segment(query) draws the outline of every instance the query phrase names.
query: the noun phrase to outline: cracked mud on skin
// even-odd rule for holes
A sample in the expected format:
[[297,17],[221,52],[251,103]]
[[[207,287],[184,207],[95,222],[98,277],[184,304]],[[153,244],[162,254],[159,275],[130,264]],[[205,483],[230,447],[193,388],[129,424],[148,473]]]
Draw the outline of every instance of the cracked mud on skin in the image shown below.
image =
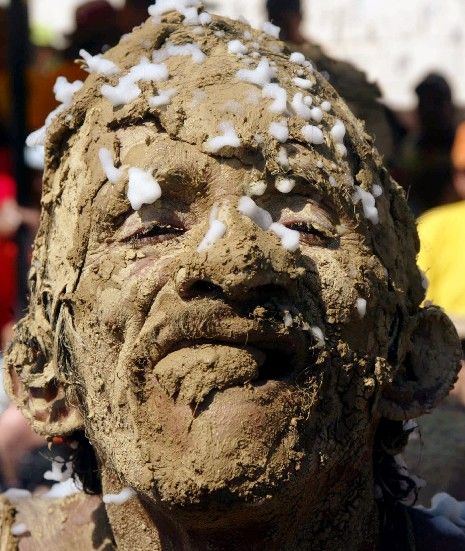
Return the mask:
[[[167,44],[196,43],[206,57],[198,64],[189,54],[165,58],[170,78],[167,83],[139,82],[141,93],[133,102],[115,108],[99,91],[109,78],[91,74],[68,111],[57,116],[49,128],[41,226],[36,242],[31,278],[33,309],[20,328],[19,335],[37,334],[50,352],[41,377],[57,381],[78,414],[67,422],[67,431],[85,428],[99,458],[106,493],[132,486],[145,509],[133,509],[134,521],[109,508],[111,524],[121,549],[129,549],[137,540],[140,550],[161,548],[158,529],[174,548],[196,549],[195,535],[215,549],[241,549],[241,539],[214,540],[221,527],[253,526],[258,540],[249,548],[307,549],[318,533],[319,550],[335,548],[350,532],[354,550],[377,540],[371,465],[372,442],[380,417],[381,394],[393,381],[398,365],[386,359],[393,346],[401,362],[408,343],[392,329],[416,314],[424,293],[415,261],[418,240],[400,188],[388,177],[362,126],[323,77],[288,60],[290,55],[275,53],[283,44],[241,23],[216,17],[198,34],[182,23],[181,15],[169,12],[159,23],[149,20],[106,55],[124,72]],[[282,145],[267,132],[276,115],[268,109],[269,99],[249,100],[257,86],[236,77],[245,64],[228,50],[228,43],[248,31],[261,54],[275,63],[267,66],[292,98],[300,90],[293,82],[302,75],[311,80],[313,103],[331,102],[331,112],[322,114],[325,143],[309,145],[302,138],[303,120],[289,112],[286,168],[279,162]],[[300,233],[299,246],[292,251],[278,235],[238,211],[239,200],[258,182],[266,184],[254,200],[281,227]],[[128,201],[128,169],[137,167],[161,188],[161,198],[134,211]],[[375,200],[380,223],[373,225],[353,201],[354,181],[366,190],[382,185],[383,194]],[[234,143],[215,153],[204,148],[226,118],[235,127]],[[339,119],[345,121],[347,155],[330,140],[330,130]],[[98,156],[103,147],[112,153],[106,163],[125,173],[109,183]],[[213,219],[226,227],[205,250],[197,250]],[[19,344],[11,353],[11,366],[29,365],[31,351]],[[38,370],[23,368],[20,380],[11,369],[14,388],[35,383]],[[166,104],[151,107],[149,101],[164,88],[177,91]],[[276,179],[285,176],[296,183],[285,195],[275,188]],[[136,523],[150,515],[150,527],[143,539]],[[225,115],[224,105],[233,101],[248,108]],[[368,298],[367,312],[361,319],[356,304],[360,296]],[[182,545],[171,532],[175,523],[183,526]],[[58,354],[66,349],[66,362],[57,372]],[[42,421],[29,413],[38,430],[46,431]],[[405,413],[400,406],[393,416],[398,420]],[[61,337],[53,340],[52,327]],[[450,372],[444,388],[454,379]]]

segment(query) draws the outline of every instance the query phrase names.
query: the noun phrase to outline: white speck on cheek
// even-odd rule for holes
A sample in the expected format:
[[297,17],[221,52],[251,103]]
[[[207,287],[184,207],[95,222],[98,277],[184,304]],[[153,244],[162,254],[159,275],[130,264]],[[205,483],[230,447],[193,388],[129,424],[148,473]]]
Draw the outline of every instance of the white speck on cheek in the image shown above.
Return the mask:
[[372,193],[375,198],[376,198],[380,197],[383,193],[383,189],[380,185],[376,184],[375,183],[372,187]]
[[289,131],[288,126],[286,121],[280,122],[272,122],[269,127],[269,134],[279,142],[282,143],[286,142],[289,138]]
[[307,79],[305,79],[298,77],[292,78],[292,82],[297,86],[303,89],[308,90],[312,88],[313,86],[313,82]]
[[340,120],[338,119],[333,126],[330,131],[330,135],[334,142],[334,143],[338,144],[342,144],[345,136],[346,130],[344,123]]
[[311,332],[316,341],[316,345],[319,349],[320,348],[324,347],[325,343],[325,338],[322,329],[317,326],[311,326],[310,329]]
[[283,248],[291,252],[295,251],[299,248],[300,236],[299,232],[288,228],[280,223],[273,223],[269,229],[278,236],[281,240],[281,244]]
[[292,100],[291,105],[293,110],[296,115],[302,118],[307,121],[311,120],[312,115],[312,111],[309,107],[304,100],[303,93],[300,92],[295,94]]
[[116,74],[120,71],[119,67],[113,62],[111,60],[103,58],[102,54],[98,54],[94,56],[88,53],[85,49],[80,49],[79,54],[85,61],[87,65],[87,71],[90,73],[97,73],[106,76],[110,76]]
[[274,25],[270,22],[266,22],[262,24],[261,29],[264,32],[270,36],[277,39],[279,38],[280,31],[280,27]]
[[100,89],[102,96],[109,100],[115,107],[130,103],[136,99],[141,93],[141,89],[135,84],[129,74],[120,79],[116,86],[112,86],[108,84],[102,85]]
[[273,223],[273,221],[270,213],[264,209],[260,207],[249,197],[245,196],[240,198],[238,205],[238,209],[240,213],[246,216],[259,227],[264,230],[268,230]]
[[323,101],[320,106],[323,111],[328,112],[331,110],[331,103],[328,101]]
[[311,117],[314,121],[318,123],[321,122],[321,121],[323,117],[323,112],[319,107],[315,107],[311,109]]
[[356,190],[353,197],[354,204],[357,204],[361,199],[364,216],[374,224],[377,224],[379,221],[379,215],[378,210],[375,205],[375,198],[371,193],[364,190],[359,186],[354,186]]
[[360,318],[363,318],[366,314],[367,303],[366,299],[362,298],[357,298],[356,303],[356,307]]
[[114,164],[111,152],[106,148],[100,148],[98,153],[101,164],[104,172],[107,178],[112,184],[116,184],[123,176],[123,171],[115,167]]
[[290,56],[290,61],[299,65],[304,65],[304,64],[306,60],[305,55],[299,52],[293,52]]
[[222,148],[227,146],[235,148],[240,147],[241,142],[236,132],[232,123],[226,121],[219,124],[219,129],[222,133],[222,135],[210,138],[206,141],[204,145],[204,149],[206,152],[215,153],[221,150]]
[[266,58],[262,58],[256,68],[252,70],[248,69],[241,69],[236,73],[236,77],[240,80],[263,87],[267,84],[269,84],[271,80],[275,76],[276,72],[274,68],[272,68],[269,62]]
[[168,43],[159,50],[155,50],[152,55],[152,60],[159,63],[171,57],[180,56],[191,56],[193,62],[197,64],[203,63],[207,57],[202,51],[197,44],[191,43],[180,45],[176,45]]
[[219,211],[217,206],[214,206],[210,214],[210,225],[208,230],[206,234],[197,248],[197,251],[200,252],[205,251],[225,235],[227,228],[225,223],[217,219],[218,213]]
[[82,88],[83,82],[79,80],[73,82],[69,82],[65,77],[59,76],[56,81],[53,90],[57,101],[63,104],[67,107],[71,104],[74,94]]
[[271,98],[275,100],[270,104],[269,109],[271,112],[278,113],[285,113],[287,106],[287,93],[285,89],[275,83],[269,83],[264,86],[262,92],[262,96],[266,98]]
[[322,131],[317,126],[311,125],[305,125],[302,129],[302,135],[306,141],[312,144],[316,144],[316,145],[324,143],[324,136]]
[[426,273],[421,270],[420,271],[422,283],[422,286],[425,291],[427,291],[429,286],[429,281],[427,277]]
[[235,55],[240,54],[246,54],[248,50],[246,46],[239,40],[236,39],[229,42],[228,43],[228,52]]
[[156,179],[149,173],[139,168],[132,167],[128,170],[129,180],[127,193],[127,197],[131,205],[134,210],[139,210],[143,204],[152,204],[161,197],[161,189]]
[[117,494],[104,494],[102,498],[103,502],[106,504],[122,505],[137,495],[135,491],[132,488],[128,487],[123,489]]
[[295,180],[286,178],[277,178],[275,182],[275,186],[280,192],[285,194],[290,192],[295,186]]
[[288,151],[287,153],[286,147],[282,146],[279,148],[278,157],[278,162],[283,169],[288,169],[289,167],[289,162]]
[[17,537],[21,536],[25,534],[29,531],[25,523],[17,523],[13,525],[12,526],[10,530],[10,531],[13,536]]

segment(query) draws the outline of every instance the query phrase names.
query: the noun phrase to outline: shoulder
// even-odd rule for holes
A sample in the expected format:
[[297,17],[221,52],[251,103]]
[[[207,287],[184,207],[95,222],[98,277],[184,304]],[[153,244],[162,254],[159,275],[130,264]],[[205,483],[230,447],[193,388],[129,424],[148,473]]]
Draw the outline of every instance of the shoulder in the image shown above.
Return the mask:
[[445,205],[434,208],[428,211],[418,218],[418,228],[420,232],[428,230],[430,228],[437,228],[443,226],[444,223],[455,224],[458,222],[465,228],[465,201],[461,201],[454,203]]
[[104,505],[99,496],[90,496],[80,493],[68,497],[53,499],[42,497],[26,497],[19,495],[12,495],[0,496],[0,551],[12,551],[19,548],[23,551],[66,551],[70,549],[78,549],[82,551],[92,550],[111,551],[115,549],[111,532]]

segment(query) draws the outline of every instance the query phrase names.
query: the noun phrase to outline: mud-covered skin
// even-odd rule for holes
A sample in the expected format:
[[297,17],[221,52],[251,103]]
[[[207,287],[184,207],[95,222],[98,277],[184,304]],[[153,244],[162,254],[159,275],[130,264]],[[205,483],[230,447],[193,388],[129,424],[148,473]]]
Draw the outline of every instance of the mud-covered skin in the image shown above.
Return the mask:
[[[269,99],[254,103],[250,95],[258,88],[234,78],[243,61],[227,52],[227,41],[242,37],[247,26],[218,17],[198,35],[182,24],[180,14],[170,13],[159,24],[149,21],[107,55],[126,70],[166,42],[197,42],[208,59],[196,66],[188,56],[167,59],[171,79],[161,87],[179,89],[169,106],[150,109],[147,99],[157,91],[156,84],[142,83],[143,94],[132,104],[116,109],[98,93],[105,78],[91,75],[70,109],[53,123],[48,136],[42,223],[36,243],[31,279],[32,306],[9,356],[11,389],[39,431],[64,432],[84,426],[101,461],[105,492],[131,485],[140,495],[123,509],[107,507],[119,549],[193,549],[329,549],[344,543],[346,549],[376,548],[377,532],[371,464],[372,442],[380,416],[387,414],[379,400],[393,380],[406,353],[410,326],[424,293],[416,265],[417,237],[401,191],[386,175],[369,137],[326,81],[313,72],[302,75],[315,81],[312,96],[331,101],[333,110],[324,116],[322,126],[327,132],[339,117],[347,127],[348,158],[338,157],[331,143],[309,147],[301,137],[302,120],[289,116],[288,171],[276,162],[279,146],[267,133],[270,122],[279,118],[268,110]],[[157,202],[134,213],[126,199],[127,175],[116,186],[107,182],[97,155],[101,146],[112,150],[118,167],[137,167],[154,173],[163,193]],[[302,233],[299,251],[287,252],[273,233],[262,230],[237,210],[238,200],[255,180],[266,180],[267,192],[255,200],[283,224],[310,223],[314,229]],[[298,91],[291,81],[304,70],[276,50],[282,44],[254,30],[260,53],[276,63],[280,83],[292,94]],[[205,153],[203,144],[223,119],[232,121],[243,145],[214,155]],[[383,195],[376,200],[381,222],[375,226],[365,219],[360,204],[353,206],[353,182],[370,191],[374,183],[383,186]],[[215,204],[227,229],[226,235],[205,252],[197,252]],[[276,175],[295,176],[297,186],[286,196],[274,188]],[[305,324],[323,329],[326,344],[320,349]],[[358,297],[367,299],[367,314],[362,319],[355,308]],[[227,100],[239,101],[244,110],[225,114]],[[442,386],[449,388],[455,373],[444,371]],[[416,412],[414,407],[392,413],[396,419]],[[154,225],[165,228],[160,237],[148,236]],[[33,397],[18,398],[24,388],[36,388]],[[282,320],[287,309],[295,320],[289,328]],[[448,347],[455,351],[456,337],[452,333]],[[207,95],[199,103],[196,89]]]

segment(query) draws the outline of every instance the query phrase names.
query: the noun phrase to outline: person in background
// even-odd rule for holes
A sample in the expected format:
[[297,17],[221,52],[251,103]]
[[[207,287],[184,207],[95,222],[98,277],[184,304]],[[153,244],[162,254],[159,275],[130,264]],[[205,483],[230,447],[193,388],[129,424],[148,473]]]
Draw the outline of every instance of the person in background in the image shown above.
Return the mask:
[[417,216],[430,209],[442,204],[450,203],[458,199],[456,192],[452,184],[452,167],[450,155],[456,128],[456,110],[454,105],[451,87],[445,78],[441,74],[431,73],[420,82],[415,89],[418,101],[416,116],[417,129],[408,134],[402,146],[394,175],[407,192],[411,208]]
[[380,103],[381,93],[377,85],[368,81],[365,73],[350,63],[332,58],[325,53],[321,46],[304,36],[301,29],[303,18],[301,0],[267,0],[266,5],[269,20],[274,24],[280,27],[280,38],[288,43],[289,48],[294,51],[301,51],[315,66],[320,73],[327,78],[330,83],[342,97],[356,116],[365,123],[366,130],[374,139],[374,144],[386,160],[391,158],[393,149],[393,140],[391,127],[388,121],[385,107]]
[[[465,122],[459,126],[453,145],[451,157],[453,170],[452,180],[454,191],[462,200],[454,203],[437,207],[424,213],[418,220],[418,229],[421,245],[418,262],[428,281],[426,299],[443,308],[452,320],[462,341],[462,349],[465,349],[465,256],[464,252],[465,234]],[[465,500],[465,363],[462,359],[462,369],[459,373],[459,377],[449,397],[431,414],[418,419],[422,439],[418,438],[410,443],[405,456],[407,462],[422,477],[429,482],[420,495],[423,504],[427,504],[433,495],[443,489],[459,500]]]
[[126,0],[125,4],[119,11],[118,15],[120,31],[122,33],[129,33],[134,27],[139,25],[147,19],[148,7],[154,3],[153,0]]

